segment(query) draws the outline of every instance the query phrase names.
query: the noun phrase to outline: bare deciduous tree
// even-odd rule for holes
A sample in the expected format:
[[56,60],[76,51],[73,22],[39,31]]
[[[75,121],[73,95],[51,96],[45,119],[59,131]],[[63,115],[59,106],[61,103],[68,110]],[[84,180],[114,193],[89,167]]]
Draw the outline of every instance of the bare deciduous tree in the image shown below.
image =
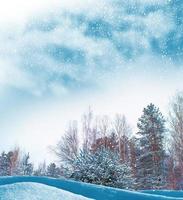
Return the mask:
[[99,122],[99,133],[101,137],[102,138],[103,138],[104,143],[104,147],[107,148],[107,142],[108,138],[107,137],[109,133],[110,125],[110,121],[108,116],[107,115],[103,115],[105,116],[100,117]]
[[19,161],[19,155],[20,153],[19,148],[15,148],[15,149],[11,151],[8,153],[9,157],[9,162],[10,160],[9,166],[10,164],[9,168],[10,166],[10,175],[12,175],[16,173],[18,167]]
[[83,149],[87,151],[90,149],[93,142],[93,130],[92,126],[93,120],[93,113],[90,107],[89,106],[88,112],[86,112],[83,116],[82,122],[83,136]]
[[178,93],[174,98],[171,104],[171,108],[169,116],[170,128],[170,130],[172,138],[172,149],[171,149],[174,153],[174,155],[176,159],[176,161],[180,167],[183,174],[183,93]]
[[121,160],[124,161],[125,161],[125,156],[126,158],[125,152],[126,154],[126,145],[128,141],[126,141],[131,131],[131,129],[127,122],[126,117],[124,115],[116,114],[113,124],[114,130],[116,134],[118,137],[119,152]]
[[61,162],[65,162],[69,164],[71,164],[73,160],[74,160],[78,153],[79,149],[78,131],[77,122],[75,121],[71,122],[70,122],[69,126],[65,133],[62,137],[60,141],[57,144],[55,149],[54,147],[54,151],[57,156]]

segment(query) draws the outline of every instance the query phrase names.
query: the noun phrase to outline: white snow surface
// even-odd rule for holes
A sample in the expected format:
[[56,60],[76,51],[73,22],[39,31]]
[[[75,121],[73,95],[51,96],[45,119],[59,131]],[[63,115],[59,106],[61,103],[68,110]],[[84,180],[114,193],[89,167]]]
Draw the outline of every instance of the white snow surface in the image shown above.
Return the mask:
[[0,186],[0,200],[89,200],[89,198],[84,197],[80,195],[77,195],[67,191],[53,187],[38,183],[16,183],[12,184]]

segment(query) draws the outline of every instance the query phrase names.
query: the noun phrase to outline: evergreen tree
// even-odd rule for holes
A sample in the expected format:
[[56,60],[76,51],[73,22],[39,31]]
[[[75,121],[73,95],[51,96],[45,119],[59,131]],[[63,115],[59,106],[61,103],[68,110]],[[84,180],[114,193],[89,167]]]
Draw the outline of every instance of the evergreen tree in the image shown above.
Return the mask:
[[108,186],[121,188],[128,189],[133,187],[133,179],[131,175],[131,168],[126,164],[124,164],[120,163],[120,161],[119,154],[115,153],[110,150],[106,149],[100,149],[95,152],[83,151],[82,151],[73,164],[74,168],[72,169],[74,169],[70,177],[80,181]]
[[30,157],[29,154],[30,153],[26,154],[25,154],[22,159],[21,166],[21,171],[22,175],[30,175],[28,176],[32,175],[33,171],[33,164],[29,162]]
[[50,165],[48,165],[47,170],[47,176],[48,176],[52,177],[57,178],[60,176],[60,170],[56,165],[55,163],[50,163]]
[[18,163],[18,151],[16,150],[12,151],[7,152],[9,153],[2,152],[2,153],[0,157],[0,175],[3,176],[8,176],[15,175],[17,173]]
[[143,111],[143,114],[139,120],[138,124],[137,125],[139,130],[138,134],[138,138],[140,149],[138,157],[137,174],[138,182],[140,189],[148,189],[157,188],[155,189],[162,187],[164,183],[164,171],[163,167],[164,161],[164,155],[165,157],[163,146],[163,139],[165,131],[165,121],[161,113],[158,108],[156,108],[153,104],[149,104]]
[[3,151],[0,157],[0,175],[2,176],[6,176],[10,175],[10,167],[9,163],[8,154],[7,154],[4,152]]

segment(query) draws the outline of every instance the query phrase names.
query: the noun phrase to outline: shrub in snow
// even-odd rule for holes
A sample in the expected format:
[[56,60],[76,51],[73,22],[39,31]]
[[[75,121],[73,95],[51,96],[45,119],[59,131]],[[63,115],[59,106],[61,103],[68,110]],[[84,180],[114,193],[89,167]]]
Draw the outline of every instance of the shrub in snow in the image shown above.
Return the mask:
[[119,162],[120,158],[119,159],[119,154],[113,152],[107,149],[101,149],[94,152],[86,151],[82,151],[73,163],[73,166],[70,177],[76,180],[91,183],[121,188],[128,189],[133,187],[133,179],[131,175],[131,169],[127,164],[123,164]]

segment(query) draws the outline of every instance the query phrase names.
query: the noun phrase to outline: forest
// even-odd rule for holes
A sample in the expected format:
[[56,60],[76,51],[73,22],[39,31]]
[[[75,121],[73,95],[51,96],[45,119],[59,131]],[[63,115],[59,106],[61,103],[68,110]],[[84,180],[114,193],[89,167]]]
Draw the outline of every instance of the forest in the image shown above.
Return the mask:
[[109,116],[96,116],[90,107],[87,112],[83,114],[81,122],[75,121],[70,121],[68,127],[61,136],[60,140],[54,145],[50,146],[50,153],[57,155],[57,162],[47,164],[43,162],[36,167],[30,160],[30,154],[22,151],[17,147],[7,152],[3,151],[0,156],[0,176],[47,176],[57,178],[65,178],[90,183],[125,189],[135,190],[164,189],[179,190],[183,189],[183,93],[179,92],[170,100],[168,113],[165,118],[156,104],[151,103],[144,108],[137,122],[137,128],[135,133],[124,114],[116,114],[112,120]]

